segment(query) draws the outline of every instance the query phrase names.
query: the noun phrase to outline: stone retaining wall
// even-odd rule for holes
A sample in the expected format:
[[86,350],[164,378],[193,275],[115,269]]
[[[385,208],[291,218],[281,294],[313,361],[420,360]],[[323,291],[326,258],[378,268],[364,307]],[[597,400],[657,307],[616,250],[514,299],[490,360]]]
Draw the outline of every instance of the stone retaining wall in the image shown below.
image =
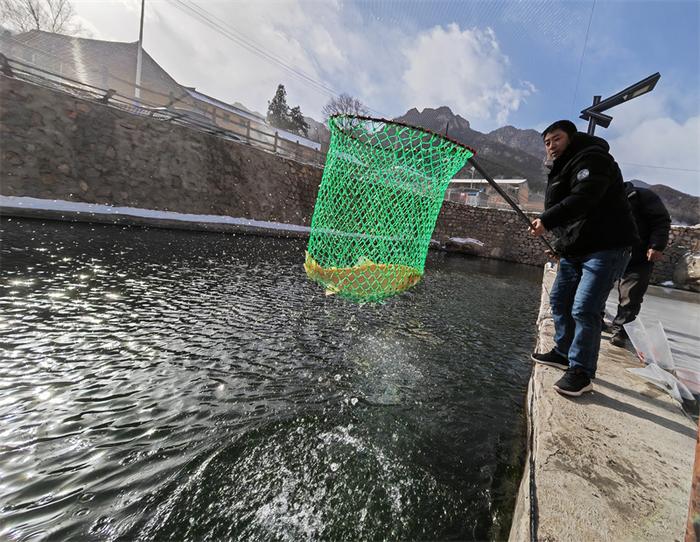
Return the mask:
[[655,264],[651,282],[657,284],[672,280],[676,266],[683,263],[683,258],[686,253],[690,252],[696,254],[700,253],[700,226],[672,226],[667,247],[665,251],[663,260]]
[[[443,205],[433,237],[445,244],[448,238],[472,238],[485,243],[481,250],[469,245],[470,251],[482,256],[533,265],[543,265],[547,260],[545,253],[546,247],[541,241],[531,236],[524,221],[515,211],[477,207],[446,201]],[[538,214],[526,213],[534,219]]]
[[297,224],[309,224],[322,169],[281,158],[241,143],[227,140],[166,122],[138,116],[103,105],[0,75],[1,190],[3,195],[98,203],[199,214],[215,214]]
[[[198,214],[213,214],[309,226],[323,169],[283,158],[246,145],[161,121],[135,115],[98,103],[0,75],[0,194],[96,203]],[[473,207],[445,201],[433,236],[450,250],[449,238],[465,237],[480,240],[485,246],[469,245],[462,250],[482,256],[541,266],[546,260],[542,243],[529,235],[521,219],[512,211]],[[700,251],[700,232],[698,228],[674,227],[665,260],[657,265],[654,280],[659,283],[671,279],[674,266],[686,250]]]

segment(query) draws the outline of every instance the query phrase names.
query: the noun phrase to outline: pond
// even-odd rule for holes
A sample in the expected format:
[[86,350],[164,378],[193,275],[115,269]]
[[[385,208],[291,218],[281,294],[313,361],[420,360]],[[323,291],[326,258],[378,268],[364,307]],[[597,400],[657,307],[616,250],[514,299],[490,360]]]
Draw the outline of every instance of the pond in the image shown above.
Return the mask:
[[1,228],[0,345],[0,539],[11,540],[243,540],[345,540],[492,539],[507,536],[525,450],[525,400],[540,292],[541,268],[430,252],[423,281],[415,288],[383,303],[359,305],[324,293],[303,272],[305,241],[299,240],[3,218]]

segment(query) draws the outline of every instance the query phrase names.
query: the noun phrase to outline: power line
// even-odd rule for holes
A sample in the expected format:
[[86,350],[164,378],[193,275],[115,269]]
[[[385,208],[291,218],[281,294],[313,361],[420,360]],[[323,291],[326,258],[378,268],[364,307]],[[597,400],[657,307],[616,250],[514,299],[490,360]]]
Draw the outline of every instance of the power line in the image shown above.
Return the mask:
[[658,166],[641,164],[624,162],[619,162],[623,165],[648,168],[668,170],[676,171],[689,172],[700,173],[700,169],[677,168],[675,167]]
[[590,14],[583,47],[579,65],[578,75],[577,76],[571,109],[575,112],[575,105],[582,69],[584,59],[590,30],[594,12],[596,1],[597,0],[593,0]]
[[[331,98],[337,97],[340,93],[334,88],[304,71],[291,65],[290,61],[286,60],[257,43],[244,34],[232,27],[216,20],[216,16],[191,0],[168,0],[173,7],[196,18],[204,24],[245,49],[269,62],[278,66],[304,84]],[[378,111],[368,107],[372,113],[379,115]]]
[[201,22],[250,52],[278,66],[305,84],[310,85],[320,92],[333,97],[339,94],[336,90],[303,71],[291,66],[277,55],[268,51],[231,27],[218,22],[210,12],[188,0],[170,0],[171,4],[178,9],[195,17]]

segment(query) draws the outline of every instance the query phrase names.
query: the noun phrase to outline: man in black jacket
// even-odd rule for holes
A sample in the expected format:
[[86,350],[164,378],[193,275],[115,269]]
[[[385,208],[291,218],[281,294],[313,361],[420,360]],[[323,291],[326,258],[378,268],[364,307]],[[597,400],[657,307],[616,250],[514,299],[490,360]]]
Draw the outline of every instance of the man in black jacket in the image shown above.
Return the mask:
[[600,315],[614,282],[619,279],[629,260],[631,247],[638,241],[635,225],[625,193],[620,169],[609,152],[609,145],[601,138],[578,132],[572,121],[562,120],[551,124],[542,134],[551,167],[545,197],[545,210],[531,225],[533,235],[538,236],[550,231],[554,237],[554,246],[560,258],[557,276],[550,294],[550,302],[555,328],[555,348],[547,353],[536,353],[531,356],[535,362],[563,369],[565,374],[553,387],[564,395],[577,396],[592,389],[591,379],[595,378],[602,326]]
[[609,342],[616,346],[625,346],[627,337],[623,325],[634,320],[638,314],[652,274],[654,262],[659,261],[667,244],[671,222],[669,213],[658,195],[648,189],[636,187],[630,182],[624,183],[627,198],[631,206],[641,242],[633,246],[631,260],[618,284],[619,300],[617,314],[612,323],[613,333]]

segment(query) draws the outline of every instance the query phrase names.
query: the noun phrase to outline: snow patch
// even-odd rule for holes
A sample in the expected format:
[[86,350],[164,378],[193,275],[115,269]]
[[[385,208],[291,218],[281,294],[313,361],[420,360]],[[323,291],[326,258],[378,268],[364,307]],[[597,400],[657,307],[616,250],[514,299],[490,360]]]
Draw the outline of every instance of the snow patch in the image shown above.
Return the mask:
[[130,216],[144,218],[163,219],[194,223],[228,224],[268,229],[299,232],[311,232],[309,227],[291,224],[218,215],[204,215],[172,212],[130,207],[120,207],[104,204],[95,204],[79,202],[73,202],[62,200],[51,200],[28,197],[6,196],[0,195],[0,207],[4,208],[45,210],[108,215]]

